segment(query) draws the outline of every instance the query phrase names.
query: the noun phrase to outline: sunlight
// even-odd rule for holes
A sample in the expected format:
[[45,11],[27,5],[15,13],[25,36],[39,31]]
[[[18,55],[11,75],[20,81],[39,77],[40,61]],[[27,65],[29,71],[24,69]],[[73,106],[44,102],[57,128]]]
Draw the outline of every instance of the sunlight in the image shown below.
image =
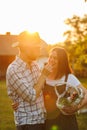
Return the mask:
[[63,36],[64,31],[66,31],[67,27],[64,23],[64,20],[73,16],[74,14],[82,16],[83,14],[87,13],[87,3],[84,2],[84,0],[77,1],[71,0],[70,1],[64,0],[59,1],[57,0],[53,1],[55,0],[34,0],[7,0],[9,1],[4,0],[0,0],[0,12],[1,16],[0,23],[0,33],[12,32],[10,33],[13,34],[18,34],[23,31],[25,30],[29,30],[29,32],[39,32],[41,37],[48,43],[53,44],[64,40]]
[[[62,20],[61,22],[59,21],[54,21],[54,18],[52,18],[48,21],[43,23],[43,19],[40,20],[39,17],[36,21],[36,18],[33,18],[32,23],[31,21],[30,26],[28,22],[26,25],[25,31],[27,28],[28,31],[33,32],[38,31],[39,32],[41,37],[43,38],[41,39],[45,39],[48,44],[53,44],[58,42],[59,41],[60,42],[64,40],[63,35],[63,33],[67,28],[66,24],[65,26]],[[46,17],[45,19],[47,19]]]

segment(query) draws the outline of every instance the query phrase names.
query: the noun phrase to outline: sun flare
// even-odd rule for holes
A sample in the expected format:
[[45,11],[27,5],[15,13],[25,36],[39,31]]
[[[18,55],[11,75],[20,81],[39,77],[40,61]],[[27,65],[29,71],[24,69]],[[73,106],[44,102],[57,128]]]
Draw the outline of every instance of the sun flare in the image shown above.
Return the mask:
[[84,0],[77,1],[71,0],[70,1],[64,0],[59,1],[57,0],[21,0],[7,0],[9,1],[4,0],[0,0],[0,11],[1,15],[0,24],[0,33],[2,34],[7,32],[11,32],[11,34],[18,34],[22,31],[27,30],[31,32],[39,32],[41,37],[48,43],[53,44],[63,40],[63,34],[65,30],[66,32],[67,27],[64,23],[64,20],[73,16],[74,14],[79,15],[84,15],[87,11],[87,3],[84,2]]

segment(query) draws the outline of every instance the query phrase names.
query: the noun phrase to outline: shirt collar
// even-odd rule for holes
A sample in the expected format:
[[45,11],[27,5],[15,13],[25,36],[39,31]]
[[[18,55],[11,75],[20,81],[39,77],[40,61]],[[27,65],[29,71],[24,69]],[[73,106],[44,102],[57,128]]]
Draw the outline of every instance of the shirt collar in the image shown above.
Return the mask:
[[[18,64],[24,66],[22,67],[29,66],[27,65],[29,64],[24,61],[18,56],[16,56],[16,60]],[[31,66],[37,63],[36,62],[36,61],[32,61]]]
[[26,62],[22,60],[19,56],[16,56],[16,60],[18,64],[24,66],[24,67],[28,64]]

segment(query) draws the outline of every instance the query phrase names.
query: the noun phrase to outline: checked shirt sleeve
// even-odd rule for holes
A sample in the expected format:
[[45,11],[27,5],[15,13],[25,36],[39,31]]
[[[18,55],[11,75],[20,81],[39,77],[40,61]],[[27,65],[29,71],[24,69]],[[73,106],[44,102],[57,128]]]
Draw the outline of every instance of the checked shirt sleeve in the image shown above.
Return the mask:
[[24,100],[28,102],[31,102],[36,100],[36,92],[34,88],[33,89],[33,84],[32,80],[28,80],[28,75],[27,77],[22,75],[21,71],[20,73],[19,73],[13,69],[9,69],[11,70],[7,72],[7,80],[8,94],[10,97],[9,88],[11,88],[13,92],[17,93],[19,97],[20,97]]

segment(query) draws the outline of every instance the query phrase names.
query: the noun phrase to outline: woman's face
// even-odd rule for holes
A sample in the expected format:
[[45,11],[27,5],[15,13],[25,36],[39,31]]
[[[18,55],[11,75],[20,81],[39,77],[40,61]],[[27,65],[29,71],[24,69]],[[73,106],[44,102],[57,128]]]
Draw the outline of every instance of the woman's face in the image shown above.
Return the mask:
[[54,67],[52,68],[57,68],[58,64],[58,57],[56,51],[52,51],[49,56],[48,62]]

